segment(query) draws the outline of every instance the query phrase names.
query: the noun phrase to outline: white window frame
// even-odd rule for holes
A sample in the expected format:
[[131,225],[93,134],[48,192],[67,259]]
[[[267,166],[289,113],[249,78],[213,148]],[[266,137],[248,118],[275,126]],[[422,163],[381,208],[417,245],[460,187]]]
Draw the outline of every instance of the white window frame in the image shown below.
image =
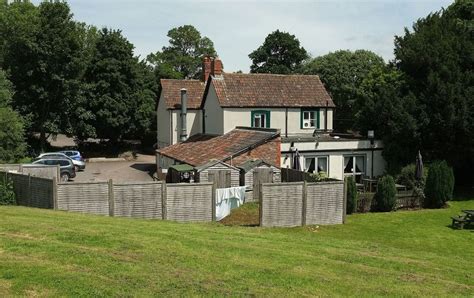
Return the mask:
[[[303,115],[303,129],[313,129],[317,127],[317,114],[316,116],[317,111],[302,111]],[[305,115],[308,114],[308,119],[305,119]],[[311,126],[311,122],[312,120],[314,125]]]
[[[258,128],[265,128],[266,126],[266,114],[264,113],[256,113],[254,114],[253,123],[253,127]],[[259,126],[255,125],[256,124],[256,120],[258,120],[258,122]],[[262,125],[263,123],[263,127]]]
[[[357,177],[355,176],[359,176],[362,178],[367,175],[367,158],[366,154],[352,154],[348,155],[344,155],[343,158],[344,158],[343,163],[343,169],[342,169],[344,177],[352,176]],[[364,170],[361,172],[356,172],[356,166],[355,168],[356,162],[356,158],[358,157],[362,157],[363,159],[363,164]],[[351,173],[346,173],[345,170],[346,165],[345,158],[352,158],[353,167]]]
[[319,171],[317,171],[318,165],[318,160],[324,158],[326,159],[326,166],[327,170],[326,175],[329,176],[330,169],[329,160],[329,155],[318,155],[314,156],[305,156],[304,161],[305,159],[305,167],[304,165],[305,172],[309,165],[307,165],[307,160],[310,159],[314,159],[315,165],[315,171],[312,172],[318,174],[319,174]]

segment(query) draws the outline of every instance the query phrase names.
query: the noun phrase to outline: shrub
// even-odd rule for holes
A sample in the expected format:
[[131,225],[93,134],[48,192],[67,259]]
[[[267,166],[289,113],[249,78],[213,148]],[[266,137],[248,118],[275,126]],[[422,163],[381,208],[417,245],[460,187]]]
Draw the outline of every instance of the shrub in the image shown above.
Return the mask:
[[2,179],[0,181],[0,205],[14,205],[16,204],[15,195],[13,189],[13,185],[10,180],[4,179],[6,180]]
[[346,178],[347,188],[347,214],[351,214],[357,211],[357,202],[358,196],[356,184],[354,177],[350,176]]
[[424,207],[431,208],[440,208],[444,206],[446,202],[452,199],[454,187],[454,176],[453,169],[449,167],[446,161],[436,161],[430,166],[430,170],[426,181]]
[[377,211],[386,212],[394,210],[396,206],[396,189],[395,182],[392,176],[388,175],[383,177],[379,180],[376,193],[374,197],[376,203],[375,207]]
[[421,181],[417,181],[415,177],[416,169],[416,165],[414,164],[410,164],[402,168],[400,173],[397,177],[397,183],[407,186],[408,189],[414,189],[417,187],[423,186],[425,184],[427,176],[428,171],[428,167],[424,166],[423,171],[423,176]]

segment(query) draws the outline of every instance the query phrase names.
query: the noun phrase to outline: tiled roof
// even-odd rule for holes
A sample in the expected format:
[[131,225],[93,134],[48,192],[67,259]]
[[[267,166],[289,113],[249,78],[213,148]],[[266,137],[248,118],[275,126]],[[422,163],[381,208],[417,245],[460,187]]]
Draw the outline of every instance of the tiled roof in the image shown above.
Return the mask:
[[211,84],[213,84],[217,94],[219,102],[222,107],[325,107],[326,103],[330,107],[335,107],[334,103],[317,75],[288,75],[266,74],[247,74],[225,73],[223,75],[211,77]]
[[166,103],[167,109],[177,109],[181,107],[181,94],[180,90],[183,88],[187,88],[188,108],[192,109],[196,109],[200,108],[202,100],[205,87],[204,81],[196,80],[186,80],[164,79],[160,80],[162,88],[161,93]]
[[158,150],[160,154],[193,166],[200,166],[212,160],[216,160],[225,161],[242,153],[252,148],[276,137],[280,134],[279,130],[273,129],[261,129],[237,127],[237,128],[221,136],[213,136],[200,134],[192,136],[184,142],[175,144]]

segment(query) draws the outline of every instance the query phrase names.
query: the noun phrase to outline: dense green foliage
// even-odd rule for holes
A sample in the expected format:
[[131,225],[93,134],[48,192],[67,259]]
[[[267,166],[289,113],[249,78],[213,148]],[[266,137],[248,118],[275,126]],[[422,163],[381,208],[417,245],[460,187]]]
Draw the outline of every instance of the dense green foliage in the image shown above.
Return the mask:
[[416,100],[412,94],[406,89],[402,73],[389,66],[374,69],[364,78],[360,86],[360,92],[356,104],[356,126],[361,132],[365,133],[369,130],[374,130],[377,139],[382,139],[384,143],[384,148],[383,155],[387,163],[387,171],[390,173],[399,173],[401,166],[405,165],[413,161],[419,148],[417,141],[419,137],[418,124],[414,116],[416,108]]
[[396,37],[395,44],[395,59],[396,65],[406,76],[407,88],[416,96],[416,109],[413,114],[419,126],[419,133],[417,140],[425,153],[427,160],[445,159],[456,168],[460,178],[463,178],[472,185],[474,161],[474,24],[474,4],[472,0],[458,0],[445,10],[433,13],[415,23],[412,31],[406,30],[403,36]]
[[46,148],[45,141],[49,134],[65,133],[80,140],[90,137],[95,137],[115,140],[122,137],[139,138],[147,134],[153,124],[157,87],[152,68],[133,56],[133,47],[118,31],[105,29],[101,31],[94,27],[74,21],[67,3],[58,1],[42,2],[37,6],[25,1],[16,1],[10,4],[2,2],[0,6],[0,66],[7,71],[16,91],[11,104],[26,119],[28,133],[40,133],[41,147]]
[[423,169],[423,178],[419,181],[418,182],[415,176],[416,174],[416,164],[412,163],[407,165],[401,169],[400,173],[397,177],[396,181],[398,184],[405,185],[408,189],[412,189],[416,186],[420,184],[425,185],[428,173],[428,168],[425,166]]
[[150,128],[155,104],[155,93],[154,80],[151,71],[145,63],[140,63],[137,58],[133,56],[133,45],[122,36],[121,32],[104,28],[99,33],[92,56],[91,61],[84,75],[84,81],[87,87],[87,102],[86,109],[90,110],[93,116],[90,122],[95,131],[93,135],[87,136],[76,135],[84,138],[90,136],[105,139],[118,140],[125,136],[138,136],[144,133]]
[[7,179],[0,179],[0,206],[3,205],[15,205],[16,203],[15,195],[13,189],[13,185],[11,181]]
[[350,176],[346,178],[347,188],[347,214],[351,214],[356,212],[357,210],[357,203],[358,197],[357,188],[355,180],[353,176]]
[[147,61],[154,66],[155,75],[158,80],[162,78],[181,79],[199,79],[202,72],[202,56],[217,56],[213,42],[207,37],[202,37],[199,31],[194,27],[190,25],[185,25],[172,29],[168,32],[169,42],[169,46],[162,47],[162,50],[148,56]]
[[252,61],[252,65],[250,67],[251,73],[263,73],[286,74],[293,73],[300,68],[304,60],[309,57],[307,52],[300,44],[299,40],[293,35],[289,33],[276,30],[267,36],[263,44],[249,55],[249,57]]
[[446,227],[451,223],[450,216],[464,209],[474,209],[474,201],[452,202],[449,209],[381,213],[356,214],[348,216],[346,224],[329,226],[288,228],[228,227],[218,224],[185,224],[166,221],[116,218],[20,207],[0,207],[0,296],[75,296],[268,296],[276,297],[299,296],[415,296],[420,297],[443,296],[470,297],[474,290],[472,267],[474,256],[471,252],[474,234],[470,229],[454,231]]
[[312,74],[319,75],[321,79],[334,101],[337,107],[334,120],[334,128],[339,131],[355,130],[356,102],[360,95],[365,93],[366,85],[362,85],[363,81],[372,70],[383,67],[385,64],[382,58],[374,53],[366,50],[359,50],[352,52],[348,50],[341,50],[314,58],[304,65],[303,70],[304,74]]
[[392,176],[386,175],[380,179],[377,186],[377,190],[374,197],[375,203],[375,211],[388,212],[394,210],[396,206],[396,189],[395,182]]
[[453,169],[449,167],[446,161],[436,161],[431,164],[429,172],[426,181],[425,190],[425,194],[424,207],[431,208],[440,208],[445,206],[446,202],[452,199],[453,195],[454,187],[454,176]]
[[24,123],[21,117],[10,106],[13,93],[11,84],[7,79],[4,71],[0,69],[0,163],[14,162],[23,156],[26,148],[24,130]]
[[16,90],[13,100],[13,106],[27,119],[30,130],[34,130],[40,133],[40,138],[44,144],[47,133],[60,133],[68,122],[68,107],[71,106],[80,90],[80,76],[84,65],[81,59],[81,48],[77,23],[72,20],[72,15],[67,4],[62,2],[43,2],[37,7],[27,2],[14,2],[7,7],[6,13],[3,17],[7,25],[0,30],[4,42],[2,67],[7,70]]

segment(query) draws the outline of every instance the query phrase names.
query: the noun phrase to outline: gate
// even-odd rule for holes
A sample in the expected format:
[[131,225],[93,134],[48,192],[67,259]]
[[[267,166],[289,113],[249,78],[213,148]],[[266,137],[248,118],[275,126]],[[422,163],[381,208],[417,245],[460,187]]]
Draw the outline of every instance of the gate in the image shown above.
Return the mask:
[[227,188],[231,187],[231,171],[229,170],[209,170],[208,173],[208,181],[213,183],[215,188],[215,189],[220,188]]
[[253,172],[253,197],[254,201],[258,201],[260,198],[261,184],[264,183],[273,183],[273,169],[271,168],[255,168]]

